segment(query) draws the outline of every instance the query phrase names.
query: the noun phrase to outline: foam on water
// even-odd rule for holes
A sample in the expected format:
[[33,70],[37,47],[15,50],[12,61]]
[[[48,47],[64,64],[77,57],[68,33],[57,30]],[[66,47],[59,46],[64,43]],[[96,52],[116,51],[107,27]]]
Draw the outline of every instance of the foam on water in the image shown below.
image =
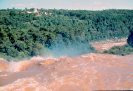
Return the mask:
[[84,90],[82,91],[95,90],[129,90],[133,89],[133,55],[126,56],[122,56],[99,54],[89,53],[91,54],[87,54],[75,57],[66,57],[56,58],[50,57],[46,58],[40,57],[34,57],[29,60],[25,60],[17,62],[8,62],[2,59],[0,59],[0,91],[52,91],[66,91],[70,90],[73,91],[77,91]]

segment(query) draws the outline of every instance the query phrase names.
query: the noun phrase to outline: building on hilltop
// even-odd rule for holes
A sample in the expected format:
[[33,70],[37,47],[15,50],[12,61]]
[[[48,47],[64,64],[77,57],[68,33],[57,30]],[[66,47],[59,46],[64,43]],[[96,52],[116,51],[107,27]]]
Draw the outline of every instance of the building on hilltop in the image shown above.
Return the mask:
[[27,11],[27,13],[38,13],[37,17],[38,16],[41,16],[43,14],[48,15],[52,15],[52,13],[44,12],[40,12],[36,9],[38,8],[34,8],[34,11]]
[[35,8],[34,11],[27,11],[27,13],[38,13],[37,8]]
[[35,8],[34,11],[34,13],[38,13],[37,8]]

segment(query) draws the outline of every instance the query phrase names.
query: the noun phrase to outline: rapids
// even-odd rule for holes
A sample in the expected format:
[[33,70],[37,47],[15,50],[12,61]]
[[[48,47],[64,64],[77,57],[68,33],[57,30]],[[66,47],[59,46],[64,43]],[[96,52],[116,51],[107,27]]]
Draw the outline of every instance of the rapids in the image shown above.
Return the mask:
[[100,90],[133,90],[133,55],[124,56],[120,56],[105,54],[97,54],[91,53],[89,54],[83,55],[75,57],[71,57],[51,58],[47,58],[47,59],[40,57],[35,57],[31,58],[33,59],[16,62],[8,62],[3,59],[0,59],[0,91],[79,91]]

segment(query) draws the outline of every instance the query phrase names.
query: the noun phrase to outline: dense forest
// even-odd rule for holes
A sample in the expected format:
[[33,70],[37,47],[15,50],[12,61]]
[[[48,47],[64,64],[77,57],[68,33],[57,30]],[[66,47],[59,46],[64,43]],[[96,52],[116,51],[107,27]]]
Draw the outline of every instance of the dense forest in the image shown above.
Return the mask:
[[[132,34],[130,33],[133,29],[133,10],[116,10],[114,9],[98,11],[78,10],[67,10],[59,9],[61,10],[51,9],[38,9],[37,12],[34,12],[34,8],[29,9],[25,8],[24,10],[18,9],[1,9],[0,12],[0,56],[6,56],[6,58],[17,58],[21,59],[21,58],[45,54],[51,51],[51,50],[56,54],[61,53],[58,55],[63,54],[69,56],[74,56],[83,54],[93,52],[94,48],[89,44],[91,42],[110,39],[114,39],[127,38],[127,37]],[[68,53],[70,55],[65,54],[64,49],[69,50]],[[128,42],[131,46],[130,40]],[[75,51],[74,55],[71,53]]]
[[111,50],[106,50],[102,53],[107,54],[121,55],[123,56],[133,54],[133,26],[129,32],[130,32],[130,33],[127,40],[127,44],[123,46],[115,46],[110,49]]

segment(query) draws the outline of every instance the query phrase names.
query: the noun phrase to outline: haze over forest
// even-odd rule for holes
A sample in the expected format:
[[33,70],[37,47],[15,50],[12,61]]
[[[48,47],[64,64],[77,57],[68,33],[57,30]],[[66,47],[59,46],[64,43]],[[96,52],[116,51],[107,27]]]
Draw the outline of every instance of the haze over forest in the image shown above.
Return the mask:
[[[8,56],[6,58],[16,57],[20,59],[23,58],[32,56],[43,55],[41,54],[46,55],[49,53],[56,57],[65,56],[76,56],[87,53],[94,52],[95,49],[88,43],[92,42],[106,40],[126,38],[130,35],[133,28],[132,24],[133,18],[133,10],[118,10],[114,9],[99,11],[77,10],[67,10],[59,9],[61,10],[51,9],[39,9],[33,8],[29,9],[25,8],[24,10],[18,9],[1,9],[0,12],[0,43],[1,43],[0,47],[0,51],[1,55],[6,56]],[[132,41],[130,44],[131,45]]]
[[[14,1],[6,0],[0,0],[0,31],[1,37],[0,44],[1,42],[0,49],[0,55],[8,59],[13,58],[17,58],[21,59],[22,58],[35,56],[40,55],[48,55],[52,54],[52,55],[57,57],[64,56],[75,56],[92,52],[97,52],[89,43],[104,40],[117,40],[123,38],[127,38],[130,36],[132,29],[132,21],[133,13],[132,9],[133,9],[132,5],[133,1],[131,0],[113,0],[109,1],[101,0],[84,0],[82,1],[78,0],[75,2],[74,0],[68,1],[70,0],[55,0],[57,1],[52,0],[48,1],[40,0],[33,0],[35,1],[29,0],[12,0]],[[114,49],[110,51],[106,51],[103,53],[107,53],[121,55],[127,55],[132,53],[132,48],[129,45],[127,49],[124,45],[124,47],[119,48],[119,50]],[[124,52],[128,50],[131,50],[128,54]],[[60,53],[58,51],[59,49]],[[131,46],[131,41],[130,44]]]

